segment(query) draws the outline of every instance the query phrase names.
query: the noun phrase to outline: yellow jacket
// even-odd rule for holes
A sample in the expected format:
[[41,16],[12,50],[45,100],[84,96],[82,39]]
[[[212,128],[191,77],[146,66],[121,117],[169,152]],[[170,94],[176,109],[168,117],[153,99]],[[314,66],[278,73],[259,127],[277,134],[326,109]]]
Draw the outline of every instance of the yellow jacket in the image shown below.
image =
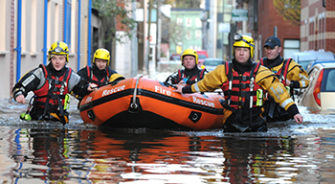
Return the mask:
[[[286,77],[291,83],[295,83],[293,85],[294,88],[304,88],[308,87],[310,81],[309,81],[307,72],[297,63],[293,60],[291,60],[288,67]],[[269,69],[276,73],[283,67],[284,63],[283,61],[282,63],[274,67],[270,68]],[[285,65],[284,68],[282,69],[285,69]],[[283,59],[281,58],[280,58],[281,60]],[[283,83],[285,82],[283,81],[282,81]]]
[[[261,88],[269,93],[280,106],[286,110],[291,106],[295,104],[293,100],[290,97],[289,93],[284,86],[278,79],[273,72],[264,66],[260,66],[257,72],[256,71],[255,81]],[[196,83],[191,86],[192,92],[200,92],[213,91],[221,87],[223,83],[225,83],[228,79],[225,70],[225,65],[219,65],[216,69],[209,73],[205,75],[203,79]]]

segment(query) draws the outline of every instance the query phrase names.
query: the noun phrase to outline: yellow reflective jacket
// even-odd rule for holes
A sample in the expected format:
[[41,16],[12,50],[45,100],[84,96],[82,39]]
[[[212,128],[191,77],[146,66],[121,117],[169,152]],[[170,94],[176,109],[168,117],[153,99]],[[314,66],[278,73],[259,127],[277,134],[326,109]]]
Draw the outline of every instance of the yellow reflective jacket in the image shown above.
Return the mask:
[[[278,79],[273,72],[264,66],[260,66],[255,76],[255,82],[264,90],[269,93],[280,106],[286,110],[291,106],[295,104],[293,100],[290,97],[289,93],[284,86]],[[223,83],[227,82],[228,78],[225,71],[225,65],[219,65],[216,69],[209,73],[205,75],[203,79],[196,83],[191,86],[192,92],[200,92],[213,91],[221,87]]]
[[[269,66],[269,69],[278,75],[278,73],[282,73],[284,74],[281,82],[285,85],[286,83],[286,79],[287,79],[292,82],[299,84],[297,85],[293,85],[295,89],[296,88],[304,88],[308,87],[310,81],[309,81],[307,72],[297,63],[292,59],[290,57],[287,61],[289,61],[288,66],[284,66],[285,62],[285,60],[282,59],[284,58],[279,58],[282,60],[281,64],[278,65],[271,68]],[[263,57],[261,61],[262,66],[263,64]]]

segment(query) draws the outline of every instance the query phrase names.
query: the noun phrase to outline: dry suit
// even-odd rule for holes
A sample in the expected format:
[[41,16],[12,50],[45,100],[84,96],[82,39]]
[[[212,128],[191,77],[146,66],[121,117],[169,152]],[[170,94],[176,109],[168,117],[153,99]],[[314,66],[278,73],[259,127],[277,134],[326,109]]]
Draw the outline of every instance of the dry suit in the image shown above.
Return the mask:
[[[309,83],[308,75],[306,71],[298,64],[291,58],[283,59],[280,55],[272,61],[266,58],[261,59],[260,63],[268,68],[275,73],[278,78],[280,82],[282,82],[288,91],[289,91],[292,98],[294,101],[294,89],[300,88],[304,88],[308,87]],[[265,116],[268,122],[279,121],[285,121],[293,118],[292,117],[289,112],[285,111],[280,105],[276,103],[274,99],[270,96],[268,96],[264,106],[265,108],[264,116]],[[290,80],[290,85],[286,85],[286,79]]]
[[99,88],[100,87],[106,85],[109,83],[109,80],[112,75],[117,74],[117,72],[113,70],[109,67],[106,67],[106,69],[100,70],[96,66],[94,63],[92,67],[87,66],[78,71],[78,75],[79,75],[85,80],[91,83],[97,84]]
[[181,81],[184,80],[184,82],[188,85],[190,85],[199,81],[203,78],[206,73],[208,73],[206,69],[199,69],[196,64],[195,67],[191,69],[180,69],[176,72],[169,76],[168,77],[165,81],[164,83],[167,85],[172,85],[177,84]]
[[[223,65],[219,65],[216,69],[204,76],[204,78],[198,82],[190,86],[183,87],[182,92],[187,93],[213,91],[219,88],[223,89],[225,101],[220,103],[224,106],[226,118],[223,123],[224,123],[223,127],[225,132],[244,132],[267,131],[267,125],[265,120],[262,115],[263,110],[262,103],[257,102],[257,92],[263,91],[268,93],[278,103],[293,116],[299,113],[298,108],[297,107],[282,83],[281,84],[275,74],[265,67],[253,62],[250,60],[244,64],[239,63],[234,60],[230,63],[227,63]],[[260,99],[263,103],[263,98]]]
[[13,93],[14,99],[21,94],[25,96],[25,98],[30,91],[34,92],[33,102],[29,105],[33,108],[27,110],[33,120],[56,120],[64,123],[68,123],[68,113],[64,106],[68,98],[66,96],[71,92],[77,95],[82,97],[89,93],[87,90],[88,86],[88,82],[81,79],[80,76],[73,72],[71,68],[65,67],[59,71],[57,71],[53,68],[51,62],[47,66],[41,65],[24,75],[15,85],[13,89]]

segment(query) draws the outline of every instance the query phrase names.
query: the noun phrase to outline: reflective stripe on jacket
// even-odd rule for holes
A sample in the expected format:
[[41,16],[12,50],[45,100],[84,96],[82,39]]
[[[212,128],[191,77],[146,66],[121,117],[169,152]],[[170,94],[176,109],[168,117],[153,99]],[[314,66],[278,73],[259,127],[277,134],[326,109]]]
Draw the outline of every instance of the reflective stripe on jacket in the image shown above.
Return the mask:
[[[282,83],[280,83],[278,79],[272,71],[267,68],[263,66],[259,66],[259,68],[255,74],[255,82],[264,90],[268,92],[270,96],[272,96],[277,103],[286,110],[292,105],[294,105],[294,101],[291,99],[289,94]],[[200,92],[213,91],[216,89],[221,88],[223,84],[229,81],[228,77],[226,73],[226,65],[219,65],[216,69],[209,73],[205,75],[203,79],[196,83],[191,86],[192,92]]]

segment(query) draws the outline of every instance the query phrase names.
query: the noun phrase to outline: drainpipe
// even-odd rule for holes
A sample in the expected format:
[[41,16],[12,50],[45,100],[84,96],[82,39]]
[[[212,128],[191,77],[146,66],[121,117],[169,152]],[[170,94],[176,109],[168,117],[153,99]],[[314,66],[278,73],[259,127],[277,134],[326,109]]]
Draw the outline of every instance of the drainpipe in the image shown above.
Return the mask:
[[22,0],[18,0],[18,10],[17,27],[17,48],[15,49],[17,52],[17,60],[16,77],[16,81],[17,83],[20,78],[21,66],[21,36],[22,18]]
[[81,70],[80,69],[80,46],[81,30],[81,0],[78,0],[78,33],[77,48],[77,71]]
[[64,0],[64,28],[63,26],[64,30],[63,29],[64,38],[63,39],[66,44],[67,42],[67,0]]
[[[137,23],[136,21],[133,30],[132,28],[131,35],[132,33],[131,40],[131,77],[135,77],[137,75],[138,67],[138,49],[137,32]],[[134,0],[132,0],[132,16],[133,20],[136,20],[136,1]]]
[[[15,24],[10,24],[10,34],[9,32],[10,38],[10,73],[10,83],[8,88],[9,90],[9,94],[11,94],[11,90],[14,85],[15,78],[14,69],[14,56],[15,48],[14,50],[15,44],[15,34],[14,36],[15,30]],[[11,0],[10,5],[10,22],[14,22],[15,20],[15,0]]]
[[45,0],[44,3],[44,31],[43,36],[44,34],[43,39],[43,50],[42,48],[43,54],[43,64],[46,65],[47,63],[47,26],[48,10],[48,0]]
[[91,66],[91,22],[92,6],[92,0],[89,0],[89,4],[88,17],[88,63],[87,61],[88,66]]

